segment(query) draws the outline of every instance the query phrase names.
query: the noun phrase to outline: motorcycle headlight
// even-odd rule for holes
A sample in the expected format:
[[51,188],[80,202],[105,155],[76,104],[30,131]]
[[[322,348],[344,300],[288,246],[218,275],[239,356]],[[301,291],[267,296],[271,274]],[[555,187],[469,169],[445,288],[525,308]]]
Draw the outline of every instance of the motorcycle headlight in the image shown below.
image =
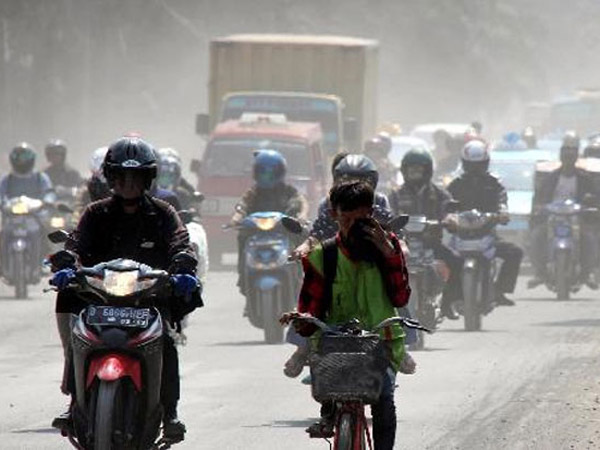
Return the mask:
[[19,215],[28,214],[29,210],[28,206],[25,202],[19,202],[12,205],[11,210],[12,214]]
[[107,270],[106,269],[103,281],[103,289],[109,294],[115,296],[125,296],[133,294],[138,289],[138,272],[136,271],[118,272]]
[[277,220],[274,218],[253,218],[253,222],[257,227],[258,228],[263,231],[268,231],[273,229],[277,223]]
[[50,226],[53,228],[61,229],[65,227],[66,222],[64,217],[57,216],[50,218]]

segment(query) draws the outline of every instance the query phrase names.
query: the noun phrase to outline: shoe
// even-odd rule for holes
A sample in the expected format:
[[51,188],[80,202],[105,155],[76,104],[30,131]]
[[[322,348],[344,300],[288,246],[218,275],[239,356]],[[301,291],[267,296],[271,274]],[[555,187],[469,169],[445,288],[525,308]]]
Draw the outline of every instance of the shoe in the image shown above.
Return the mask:
[[71,428],[72,424],[71,412],[71,408],[69,405],[69,409],[65,412],[54,418],[52,422],[52,427],[62,431],[62,430],[66,430]]
[[537,287],[545,283],[545,281],[543,277],[535,276],[534,277],[527,281],[527,288],[530,289],[536,288]]
[[330,438],[334,436],[334,427],[333,420],[326,418],[321,418],[321,420],[315,423],[308,427],[305,431],[309,434],[310,438]]
[[443,302],[441,306],[441,316],[444,317],[448,318],[450,320],[458,320],[459,316],[455,310],[451,303],[447,303]]
[[416,371],[416,367],[417,367],[416,363],[412,357],[409,353],[405,351],[404,356],[399,366],[399,372],[404,374],[411,375],[415,373]]
[[174,442],[179,442],[184,440],[184,436],[186,432],[186,428],[183,422],[182,422],[176,417],[172,418],[165,418],[163,421],[163,437],[168,440]]
[[308,358],[308,350],[304,347],[298,347],[297,349],[286,362],[284,366],[283,374],[290,378],[296,378],[302,373],[303,369],[307,362]]
[[514,306],[515,302],[512,300],[508,298],[503,294],[498,294],[495,299],[495,301],[496,305],[501,306]]

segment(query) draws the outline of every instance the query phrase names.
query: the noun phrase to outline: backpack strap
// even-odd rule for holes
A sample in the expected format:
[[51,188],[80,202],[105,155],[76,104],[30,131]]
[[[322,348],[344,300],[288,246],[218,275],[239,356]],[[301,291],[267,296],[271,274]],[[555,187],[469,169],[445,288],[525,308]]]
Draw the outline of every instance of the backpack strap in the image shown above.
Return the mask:
[[337,270],[338,249],[335,237],[326,240],[322,242],[323,254],[323,272],[325,284],[324,297],[324,309],[326,315],[329,312],[331,304],[333,300],[333,284],[336,278]]

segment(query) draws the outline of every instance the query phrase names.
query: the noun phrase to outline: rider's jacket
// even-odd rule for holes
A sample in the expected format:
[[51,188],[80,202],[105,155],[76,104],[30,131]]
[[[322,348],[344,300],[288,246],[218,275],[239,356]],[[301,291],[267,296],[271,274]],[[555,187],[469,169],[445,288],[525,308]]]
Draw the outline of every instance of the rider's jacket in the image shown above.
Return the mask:
[[[136,213],[128,214],[124,212],[121,199],[115,196],[90,204],[85,210],[76,229],[65,244],[65,248],[77,254],[83,266],[90,266],[117,258],[128,258],[148,265],[154,268],[182,272],[193,273],[197,264],[193,264],[185,268],[172,268],[172,259],[178,252],[184,252],[195,258],[186,227],[182,223],[174,209],[163,201],[146,195],[142,198],[140,207]],[[57,312],[69,312],[68,290],[58,293]]]
[[424,215],[429,220],[443,220],[446,215],[446,206],[452,200],[452,196],[444,189],[437,186],[430,182],[418,188],[405,184],[393,190],[389,197],[391,208],[395,215],[403,214],[412,215]]
[[54,197],[52,183],[49,177],[45,173],[39,172],[34,172],[24,175],[11,173],[3,177],[0,183],[0,199],[11,198],[23,195],[33,198],[43,200],[53,201]]
[[464,211],[476,209],[482,212],[497,213],[506,208],[508,199],[506,190],[497,177],[489,173],[478,175],[463,173],[452,181],[448,187],[448,191],[454,199],[460,202],[460,209]]
[[[363,261],[353,261],[344,246],[338,233],[336,240],[338,254],[336,273],[332,288],[332,297],[329,302],[325,297],[325,287],[323,249],[320,244],[307,256],[303,258],[304,278],[298,305],[298,311],[311,314],[329,324],[344,324],[355,318],[360,320],[363,326],[368,329],[374,327],[387,318],[397,316],[395,308],[407,305],[410,294],[406,264],[397,237],[391,236],[397,253],[385,259],[380,270],[377,264]],[[396,370],[403,356],[404,350],[404,333],[401,326],[393,325],[382,330],[382,337],[391,342],[392,350],[391,364]]]
[[[334,237],[338,231],[338,225],[332,217],[329,206],[328,197],[321,199],[318,210],[318,216],[313,225],[310,232],[310,236],[314,237],[321,241]],[[373,217],[380,223],[385,224],[390,221],[393,217],[388,199],[386,195],[376,191],[375,196],[375,201],[373,207]]]
[[78,171],[71,167],[67,165],[61,167],[56,165],[54,166],[48,166],[44,171],[48,176],[52,182],[53,186],[61,186],[69,188],[80,186],[84,181]]
[[243,212],[236,212],[236,216],[240,219],[249,214],[262,211],[275,211],[284,213],[287,215],[301,219],[306,219],[308,214],[308,203],[305,197],[297,191],[295,187],[284,183],[272,189],[262,189],[254,186],[246,192],[236,206],[236,210],[239,209]]
[[[563,169],[559,168],[549,173],[536,188],[533,199],[533,207],[546,205],[552,202],[560,177],[562,170]],[[575,171],[576,183],[576,194],[573,200],[581,204],[584,200],[584,197],[589,194],[596,195],[597,191],[589,174],[589,173],[582,169],[576,167]]]

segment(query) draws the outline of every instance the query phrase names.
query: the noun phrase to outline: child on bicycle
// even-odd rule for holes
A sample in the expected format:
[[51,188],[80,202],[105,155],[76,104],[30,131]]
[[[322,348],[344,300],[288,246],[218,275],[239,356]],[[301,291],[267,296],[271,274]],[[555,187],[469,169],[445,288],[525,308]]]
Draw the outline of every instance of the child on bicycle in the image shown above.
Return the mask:
[[[340,227],[336,237],[318,246],[302,260],[305,275],[297,309],[301,313],[308,313],[330,325],[347,323],[354,318],[359,319],[365,328],[373,327],[385,319],[396,315],[395,308],[406,305],[410,295],[408,273],[399,240],[394,234],[387,231],[372,217],[374,197],[373,187],[363,181],[350,181],[337,184],[330,190],[329,199],[333,217]],[[382,330],[381,334],[388,344],[390,365],[379,401],[371,406],[375,450],[392,450],[395,441],[396,417],[394,398],[395,375],[403,362],[404,352],[404,332],[400,325],[395,324]],[[323,404],[321,410],[321,420],[307,429],[312,436],[332,437],[333,433],[334,404]],[[297,330],[301,335],[310,336],[317,329],[312,326],[297,324]],[[333,271],[331,267],[332,254],[336,255]],[[335,251],[325,249],[334,245]]]

